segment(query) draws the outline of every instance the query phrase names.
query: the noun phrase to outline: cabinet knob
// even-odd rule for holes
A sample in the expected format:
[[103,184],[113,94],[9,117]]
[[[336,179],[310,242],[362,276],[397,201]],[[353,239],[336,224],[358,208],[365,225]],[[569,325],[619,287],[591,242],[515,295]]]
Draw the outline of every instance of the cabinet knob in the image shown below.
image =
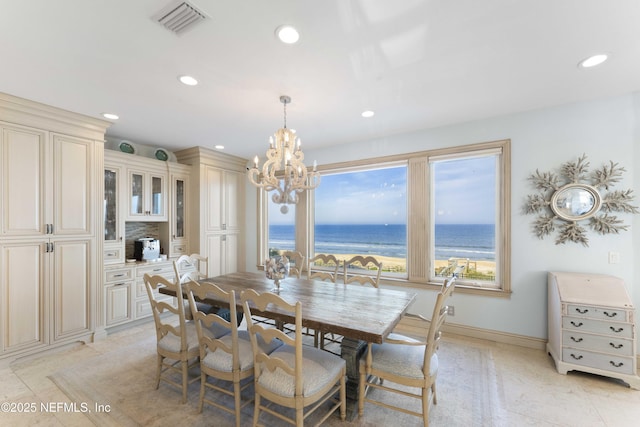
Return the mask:
[[571,340],[577,343],[582,342],[583,340],[583,338],[578,338],[576,339],[575,337],[571,336],[571,338],[570,336]]
[[617,316],[617,312],[610,313],[606,311],[604,311],[604,315],[605,315],[610,318]]
[[576,356],[576,355],[572,353],[571,356],[573,358],[576,360],[579,360],[583,358],[583,356],[581,355]]
[[570,324],[576,327],[580,327],[584,324],[581,322],[577,323],[577,324],[573,321],[569,322],[572,323]]
[[618,368],[624,365],[624,363],[622,362],[617,363],[613,361],[608,362],[613,366],[617,368]]
[[619,333],[623,331],[624,329],[623,327],[615,328],[612,326],[610,326],[610,330],[611,330],[616,333]]
[[623,344],[617,344],[617,345],[611,342],[608,344],[613,347],[615,349],[619,349],[623,347]]

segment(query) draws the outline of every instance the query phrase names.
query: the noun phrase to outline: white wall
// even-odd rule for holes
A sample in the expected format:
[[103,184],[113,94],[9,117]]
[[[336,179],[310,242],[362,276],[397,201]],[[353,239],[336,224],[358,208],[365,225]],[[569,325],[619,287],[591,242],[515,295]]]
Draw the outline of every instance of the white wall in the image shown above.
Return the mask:
[[[547,335],[547,300],[546,279],[548,270],[586,272],[616,275],[624,279],[636,307],[640,307],[640,271],[633,269],[640,255],[640,215],[620,214],[626,224],[634,226],[628,231],[617,235],[597,235],[589,229],[589,248],[576,244],[555,245],[555,235],[540,240],[531,232],[534,215],[524,215],[523,210],[527,195],[537,192],[527,178],[536,170],[557,172],[561,164],[575,159],[585,152],[593,170],[612,160],[627,169],[622,180],[614,189],[640,188],[640,173],[634,174],[634,164],[640,164],[640,132],[637,127],[640,117],[640,93],[596,101],[568,105],[404,134],[381,139],[316,150],[305,150],[305,159],[316,159],[319,165],[362,158],[361,153],[368,153],[367,158],[511,138],[512,146],[512,296],[508,299],[454,293],[451,303],[456,306],[456,315],[447,322],[545,339]],[[247,229],[247,270],[255,271],[255,218],[249,214]],[[430,316],[434,297],[434,291],[419,291],[418,299],[409,311]],[[256,211],[255,189],[247,188],[247,213]],[[608,264],[608,251],[620,252],[620,264]],[[636,205],[640,205],[640,190],[636,190]],[[634,288],[634,280],[639,284]]]

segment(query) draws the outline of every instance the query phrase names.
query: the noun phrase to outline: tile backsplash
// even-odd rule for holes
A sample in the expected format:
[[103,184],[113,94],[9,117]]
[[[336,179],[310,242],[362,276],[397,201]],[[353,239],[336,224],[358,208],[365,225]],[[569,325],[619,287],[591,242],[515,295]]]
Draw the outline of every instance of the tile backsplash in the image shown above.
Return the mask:
[[127,259],[134,258],[134,242],[141,238],[150,237],[156,239],[160,239],[159,223],[145,222],[125,222],[125,251]]

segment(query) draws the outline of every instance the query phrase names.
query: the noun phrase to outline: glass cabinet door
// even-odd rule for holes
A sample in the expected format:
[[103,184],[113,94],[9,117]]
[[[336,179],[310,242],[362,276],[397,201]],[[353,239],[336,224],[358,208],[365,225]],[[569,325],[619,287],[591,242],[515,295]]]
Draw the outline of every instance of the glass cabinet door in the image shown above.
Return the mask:
[[151,204],[151,215],[162,215],[164,211],[163,200],[163,185],[161,177],[153,176],[151,180],[152,197]]
[[142,215],[144,211],[144,177],[142,174],[132,173],[131,176],[131,210],[130,214],[135,215]]
[[174,238],[184,238],[185,236],[185,184],[184,180],[177,179],[175,182],[175,190],[176,194],[175,203],[175,231]]
[[118,232],[117,226],[118,208],[117,196],[118,196],[117,186],[119,177],[116,170],[105,169],[104,174],[104,241],[116,241]]

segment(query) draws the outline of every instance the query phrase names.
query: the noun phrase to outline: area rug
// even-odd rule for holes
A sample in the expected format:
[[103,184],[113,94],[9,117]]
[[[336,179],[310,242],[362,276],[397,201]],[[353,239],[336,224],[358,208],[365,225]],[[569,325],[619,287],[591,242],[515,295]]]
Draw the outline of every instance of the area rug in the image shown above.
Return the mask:
[[[207,405],[201,414],[196,412],[199,393],[199,380],[190,385],[187,404],[181,404],[181,392],[163,382],[157,391],[154,383],[156,358],[155,347],[155,335],[135,343],[115,349],[61,370],[49,377],[76,405],[88,408],[83,414],[96,426],[168,426],[181,425],[226,427],[235,425],[234,416]],[[495,425],[492,400],[499,398],[496,389],[496,378],[490,351],[486,349],[452,341],[443,341],[439,350],[440,370],[437,383],[438,404],[431,408],[430,422],[431,426],[486,426]],[[329,426],[405,426],[422,425],[420,418],[368,404],[365,407],[365,416],[349,422],[342,422],[337,416],[329,418],[324,425]],[[419,401],[385,393],[391,403],[398,403],[398,399],[405,399],[404,406],[419,410]],[[241,426],[252,426],[253,403],[243,409]],[[261,417],[261,421],[269,427],[285,424],[278,420]],[[250,386],[243,398],[250,399],[253,390]],[[221,396],[221,400],[231,404],[231,398]],[[383,393],[376,389],[371,393]],[[199,372],[191,372],[195,377]]]

